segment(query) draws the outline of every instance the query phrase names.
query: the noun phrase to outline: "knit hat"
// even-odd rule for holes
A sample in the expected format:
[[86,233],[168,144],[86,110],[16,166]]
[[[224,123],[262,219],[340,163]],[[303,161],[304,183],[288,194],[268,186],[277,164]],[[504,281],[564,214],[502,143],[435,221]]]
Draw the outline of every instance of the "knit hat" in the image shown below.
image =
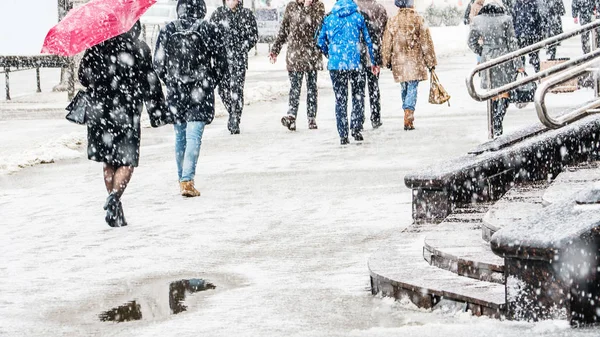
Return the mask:
[[414,6],[414,0],[395,0],[395,5],[400,8],[409,8]]

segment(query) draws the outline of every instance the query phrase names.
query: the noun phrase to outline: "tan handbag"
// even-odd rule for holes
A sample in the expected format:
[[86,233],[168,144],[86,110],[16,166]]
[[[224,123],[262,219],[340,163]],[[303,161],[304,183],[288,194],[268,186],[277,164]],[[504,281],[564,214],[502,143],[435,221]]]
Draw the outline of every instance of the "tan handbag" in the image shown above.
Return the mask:
[[449,101],[451,97],[441,84],[437,75],[434,70],[431,70],[430,82],[430,86],[429,103],[434,104],[443,104],[447,102],[449,107],[450,105]]

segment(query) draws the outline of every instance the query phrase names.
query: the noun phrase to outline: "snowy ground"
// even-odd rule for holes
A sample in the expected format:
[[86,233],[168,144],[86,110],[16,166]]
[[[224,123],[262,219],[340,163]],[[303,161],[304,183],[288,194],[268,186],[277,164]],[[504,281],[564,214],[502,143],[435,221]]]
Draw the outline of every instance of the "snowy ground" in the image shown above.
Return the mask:
[[[256,100],[245,108],[240,136],[230,136],[221,117],[206,130],[196,181],[203,194],[201,198],[183,199],[178,195],[173,152],[173,131],[168,127],[143,130],[141,161],[123,200],[129,226],[113,230],[104,224],[102,207],[105,197],[100,164],[88,161],[76,141],[85,139],[84,130],[51,113],[35,110],[45,118],[24,120],[16,112],[13,118],[0,119],[0,163],[47,155],[54,164],[7,169],[0,173],[0,336],[87,336],[98,335],[139,336],[501,336],[598,336],[599,329],[573,330],[563,320],[537,323],[508,322],[472,317],[447,306],[431,311],[414,308],[413,304],[370,295],[366,261],[370,254],[411,222],[411,192],[403,184],[403,175],[426,165],[460,155],[486,140],[485,103],[475,103],[466,93],[464,78],[476,58],[462,48],[438,42],[439,50],[450,50],[437,67],[441,80],[453,96],[451,107],[427,105],[428,83],[421,84],[414,132],[403,132],[399,88],[387,70],[382,74],[383,127],[372,131],[367,121],[364,144],[341,147],[335,128],[333,95],[325,72],[320,74],[319,130],[307,131],[302,103],[298,131],[292,134],[278,123],[287,107],[287,97],[276,96]],[[170,316],[166,302],[169,282],[190,277],[203,277],[217,284],[217,290],[190,296],[188,312]],[[264,53],[253,60],[248,83],[269,83],[279,90],[288,90],[282,59],[269,73]],[[144,306],[144,320],[126,323],[101,323],[96,315],[135,298]],[[532,106],[519,110],[510,108],[505,123],[507,132],[538,121]],[[557,110],[592,96],[589,90],[573,94],[551,95],[549,105]],[[0,103],[0,114],[37,99],[23,95],[21,103]],[[576,40],[564,45],[565,54],[576,55],[579,51]],[[45,105],[61,104],[59,98]]]

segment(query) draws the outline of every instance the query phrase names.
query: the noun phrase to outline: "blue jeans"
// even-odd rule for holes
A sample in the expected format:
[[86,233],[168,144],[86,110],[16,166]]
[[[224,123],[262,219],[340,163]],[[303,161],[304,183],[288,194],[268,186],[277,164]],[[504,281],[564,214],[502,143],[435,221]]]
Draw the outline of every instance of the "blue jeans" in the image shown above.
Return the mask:
[[336,113],[337,127],[340,138],[348,138],[348,118],[347,114],[348,94],[348,82],[350,82],[352,87],[352,106],[351,123],[350,128],[354,131],[362,131],[364,120],[365,78],[364,74],[359,70],[330,70],[330,74],[336,99],[336,106],[335,111]]
[[184,122],[174,124],[175,134],[175,147],[178,176],[180,182],[193,181],[195,175],[196,167],[199,156],[202,140],[203,132],[206,124],[203,122]]
[[407,110],[415,111],[416,102],[417,102],[418,87],[419,81],[409,81],[407,82],[402,82],[401,85],[402,93],[403,109]]

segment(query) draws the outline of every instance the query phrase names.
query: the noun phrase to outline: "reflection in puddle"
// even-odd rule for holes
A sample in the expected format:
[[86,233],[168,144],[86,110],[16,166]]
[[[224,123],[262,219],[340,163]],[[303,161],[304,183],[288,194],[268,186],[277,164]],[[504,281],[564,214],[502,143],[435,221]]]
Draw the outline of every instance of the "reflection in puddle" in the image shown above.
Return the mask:
[[169,306],[171,310],[172,314],[177,314],[187,310],[187,306],[182,303],[185,299],[187,293],[193,293],[210,289],[214,289],[216,288],[213,284],[201,279],[191,279],[189,280],[182,280],[171,283],[169,287]]
[[116,308],[114,308],[99,315],[100,321],[108,321],[123,322],[142,319],[141,306],[134,301],[125,304]]
[[[170,283],[169,288],[169,306],[172,314],[178,314],[187,310],[187,306],[183,304],[184,301],[188,293],[190,294],[216,288],[213,284],[202,279],[191,279],[187,280],[181,280]],[[124,322],[142,319],[142,314],[141,307],[135,300],[99,314],[100,321]]]

